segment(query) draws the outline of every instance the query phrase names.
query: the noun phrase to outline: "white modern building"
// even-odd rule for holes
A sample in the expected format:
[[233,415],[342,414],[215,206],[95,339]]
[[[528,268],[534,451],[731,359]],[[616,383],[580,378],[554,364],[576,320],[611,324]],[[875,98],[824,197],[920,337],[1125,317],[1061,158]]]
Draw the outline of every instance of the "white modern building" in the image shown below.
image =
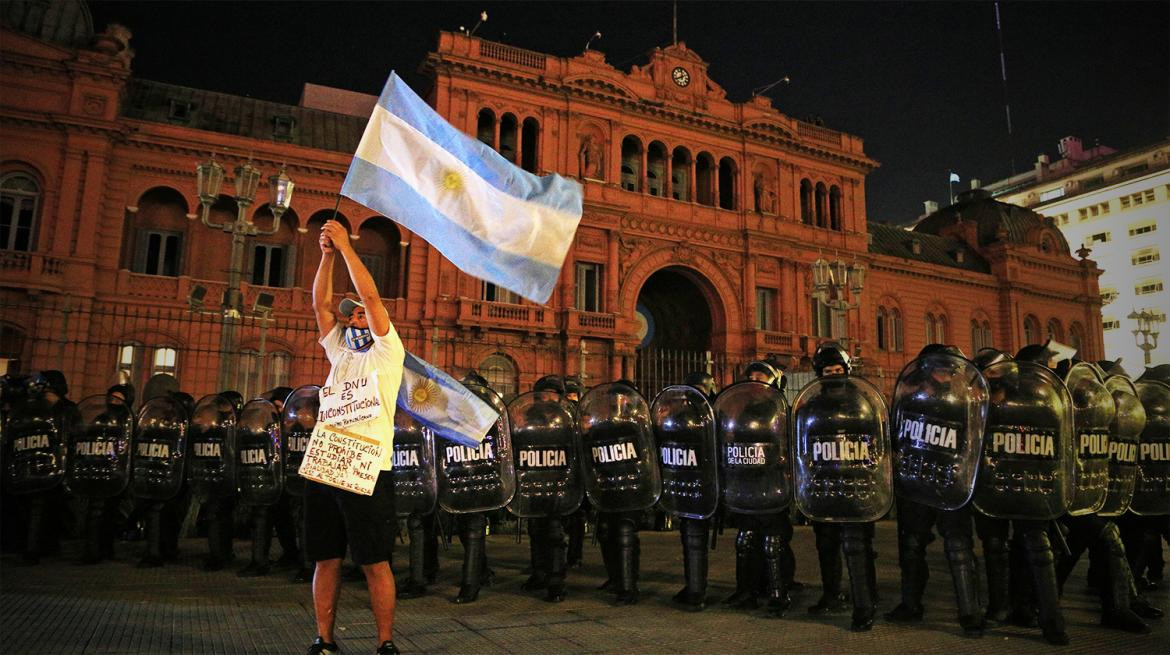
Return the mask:
[[[1100,145],[1086,150],[1078,137],[1066,137],[1059,142],[1060,159],[1052,163],[1047,155],[1040,155],[1031,171],[984,186],[997,200],[1026,207],[1053,220],[1073,249],[1080,245],[1091,250],[1091,257],[1104,271],[1099,280],[1106,356],[1112,360],[1120,356],[1131,374],[1140,373],[1145,359],[1138,342],[1147,342],[1147,336],[1133,333],[1139,327],[1131,315],[1145,311],[1157,315],[1151,331],[1166,327],[1164,320],[1170,304],[1170,265],[1161,256],[1170,256],[1170,139],[1122,152]],[[1170,334],[1162,334],[1156,348],[1149,351],[1151,365],[1170,363]]]

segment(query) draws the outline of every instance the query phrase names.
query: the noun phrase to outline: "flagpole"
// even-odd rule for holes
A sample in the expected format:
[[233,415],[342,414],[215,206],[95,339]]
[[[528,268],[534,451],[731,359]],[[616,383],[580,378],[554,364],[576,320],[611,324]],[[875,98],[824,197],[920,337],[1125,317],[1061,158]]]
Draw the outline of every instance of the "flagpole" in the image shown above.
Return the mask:
[[953,205],[954,203],[953,182],[954,178],[953,173],[954,172],[948,171],[948,184],[949,196],[950,202],[948,204]]

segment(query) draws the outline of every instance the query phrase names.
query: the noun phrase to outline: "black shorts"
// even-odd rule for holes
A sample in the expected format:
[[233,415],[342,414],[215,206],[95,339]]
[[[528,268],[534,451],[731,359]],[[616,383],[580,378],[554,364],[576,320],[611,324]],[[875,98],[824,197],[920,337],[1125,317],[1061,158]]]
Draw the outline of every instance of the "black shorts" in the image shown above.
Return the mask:
[[372,496],[367,496],[343,490],[307,479],[304,499],[305,544],[307,559],[314,561],[344,558],[348,544],[353,561],[359,565],[368,565],[390,560],[397,530],[393,477],[390,471],[381,471]]

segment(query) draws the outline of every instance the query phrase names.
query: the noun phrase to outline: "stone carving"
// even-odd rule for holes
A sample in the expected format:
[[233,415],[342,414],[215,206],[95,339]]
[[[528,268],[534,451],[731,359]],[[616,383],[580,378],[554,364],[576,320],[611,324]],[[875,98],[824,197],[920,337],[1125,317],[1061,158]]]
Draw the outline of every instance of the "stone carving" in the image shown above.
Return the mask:
[[592,134],[585,134],[581,138],[578,154],[579,164],[579,177],[600,180],[604,179],[604,151],[599,138]]
[[777,196],[774,184],[766,172],[756,172],[753,176],[753,188],[755,207],[756,212],[772,214],[776,214],[776,200]]

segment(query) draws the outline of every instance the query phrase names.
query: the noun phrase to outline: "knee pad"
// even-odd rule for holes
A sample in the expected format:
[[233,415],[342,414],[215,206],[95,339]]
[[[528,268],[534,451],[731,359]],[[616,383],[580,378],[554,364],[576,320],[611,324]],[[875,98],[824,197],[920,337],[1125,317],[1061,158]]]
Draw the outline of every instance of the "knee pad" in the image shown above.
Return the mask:
[[763,537],[762,542],[763,550],[766,556],[779,556],[790,550],[789,540],[780,535],[768,535]]
[[973,540],[970,535],[962,534],[947,535],[944,539],[944,548],[948,561],[954,563],[964,563],[974,561]]
[[757,535],[755,530],[741,529],[736,538],[735,547],[737,554],[745,554],[751,552],[756,543]]

